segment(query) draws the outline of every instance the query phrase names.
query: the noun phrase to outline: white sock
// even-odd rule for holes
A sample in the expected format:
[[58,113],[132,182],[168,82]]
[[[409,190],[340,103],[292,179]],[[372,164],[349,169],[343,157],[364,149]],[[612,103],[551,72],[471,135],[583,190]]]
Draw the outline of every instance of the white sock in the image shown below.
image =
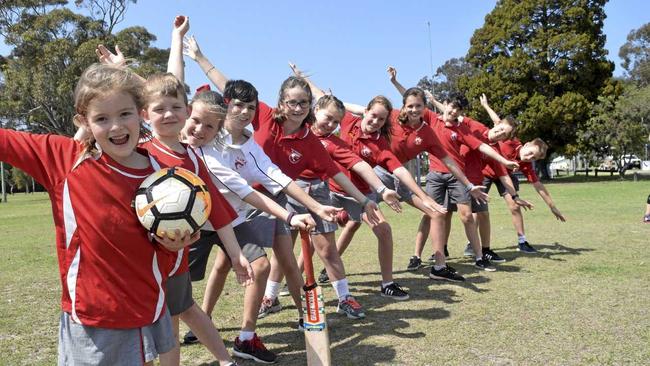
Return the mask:
[[433,264],[435,265],[433,266],[436,271],[442,270],[442,269],[446,267],[446,263],[445,265],[437,265]]
[[395,281],[390,281],[388,282],[382,282],[382,288],[385,288],[393,284],[394,282]]
[[476,261],[478,261],[482,259],[482,257],[477,256],[476,259]]
[[343,301],[346,297],[350,295],[347,278],[343,278],[343,279],[331,282],[332,286],[334,289],[336,293],[339,300],[339,301]]
[[526,238],[525,235],[518,235],[518,243],[521,244],[525,243],[526,242]]
[[247,331],[241,330],[239,335],[239,339],[240,341],[244,341],[253,339],[255,332],[251,331]]
[[278,297],[281,285],[281,282],[276,282],[268,280],[267,282],[264,296],[274,300]]

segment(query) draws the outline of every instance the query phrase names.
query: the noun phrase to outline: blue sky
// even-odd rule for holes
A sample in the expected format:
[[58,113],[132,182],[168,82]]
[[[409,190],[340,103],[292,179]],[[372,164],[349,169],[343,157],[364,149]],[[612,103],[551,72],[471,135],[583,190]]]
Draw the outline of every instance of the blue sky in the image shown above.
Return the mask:
[[[171,0],[165,1],[139,0],[137,4],[131,5],[126,18],[118,28],[140,24],[158,36],[156,46],[169,47],[172,20],[177,13],[190,16],[191,28],[190,33],[196,36],[205,55],[230,78],[242,78],[251,82],[259,89],[261,100],[275,105],[280,84],[291,73],[286,62],[290,60],[309,73],[319,86],[330,89],[343,100],[363,104],[377,94],[384,94],[399,106],[400,98],[389,82],[385,70],[388,64],[398,68],[398,78],[406,86],[414,85],[423,76],[431,73],[429,43],[427,21],[431,24],[433,70],[449,59],[465,55],[474,30],[482,25],[485,17],[495,5],[496,0],[417,1],[337,0],[310,2],[269,1],[255,0],[243,1]],[[615,75],[621,74],[618,50],[629,32],[649,21],[650,2],[643,0],[610,0],[606,7],[605,31],[610,59],[616,63]],[[208,81],[192,60],[186,58],[186,80],[193,88]],[[7,53],[7,48],[0,47],[0,53]]]

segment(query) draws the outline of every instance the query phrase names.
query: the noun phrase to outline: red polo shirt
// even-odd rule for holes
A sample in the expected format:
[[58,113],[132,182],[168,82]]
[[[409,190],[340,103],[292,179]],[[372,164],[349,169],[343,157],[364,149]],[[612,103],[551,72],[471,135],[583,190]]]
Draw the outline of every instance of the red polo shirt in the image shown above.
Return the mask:
[[438,138],[429,127],[431,124],[431,120],[435,121],[437,115],[427,109],[424,111],[422,123],[417,127],[413,128],[405,124],[401,124],[398,119],[400,111],[395,109],[391,111],[390,118],[392,125],[390,148],[397,158],[403,163],[413,159],[420,153],[425,151],[441,159],[447,155]]
[[[456,164],[463,171],[466,163],[460,152],[460,148],[463,144],[471,150],[476,150],[483,142],[473,136],[468,127],[464,124],[447,125],[442,119],[442,117],[430,111],[428,115],[432,117],[435,115],[437,119],[431,123],[431,128],[440,142],[442,147],[447,154]],[[429,154],[429,170],[444,173],[450,172],[446,165],[437,157],[433,154]]]
[[310,130],[307,126],[303,126],[294,133],[284,136],[282,126],[274,120],[275,109],[260,101],[255,116],[252,122],[254,129],[254,138],[271,160],[275,164],[280,168],[282,172],[294,180],[299,178],[304,180],[319,179],[324,180],[335,175],[340,172],[319,140]]
[[[491,158],[487,156],[478,150],[472,150],[463,144],[461,147],[461,154],[465,159],[465,174],[470,182],[477,185],[482,184],[484,178],[483,169],[487,164],[497,176],[497,177],[507,175],[507,171],[505,167]],[[473,136],[494,148],[497,144],[490,144],[488,137],[489,128],[481,123],[465,116],[462,123],[468,127]]]

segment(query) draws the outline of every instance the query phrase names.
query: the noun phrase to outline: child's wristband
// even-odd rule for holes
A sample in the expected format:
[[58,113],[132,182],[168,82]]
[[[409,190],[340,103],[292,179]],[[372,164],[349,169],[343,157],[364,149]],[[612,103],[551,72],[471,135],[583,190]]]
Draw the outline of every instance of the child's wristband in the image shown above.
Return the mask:
[[286,219],[286,221],[291,227],[291,221],[294,216],[295,216],[295,212],[289,212],[289,213]]

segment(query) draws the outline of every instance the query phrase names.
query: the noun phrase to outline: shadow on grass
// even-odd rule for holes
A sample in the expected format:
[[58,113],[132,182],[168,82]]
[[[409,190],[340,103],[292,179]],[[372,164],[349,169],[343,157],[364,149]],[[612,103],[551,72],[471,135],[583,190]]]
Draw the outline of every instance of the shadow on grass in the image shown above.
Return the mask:
[[515,261],[518,257],[530,258],[532,259],[537,258],[563,262],[567,260],[561,257],[566,256],[580,255],[584,252],[590,252],[595,250],[591,248],[572,248],[556,242],[551,244],[534,244],[533,247],[537,249],[539,253],[529,254],[524,254],[518,251],[516,246],[511,246],[504,248],[505,249],[498,252],[510,262]]
[[[374,312],[375,306],[374,302],[369,300],[367,295],[358,295],[358,299],[368,309],[366,318],[354,320],[348,318],[340,314],[328,313],[328,321],[332,360],[334,365],[347,364],[362,365],[389,364],[395,359],[397,352],[390,344],[390,337],[413,339],[422,338],[427,335],[423,332],[408,332],[411,325],[408,320],[434,320],[450,317],[450,312],[444,309],[434,307],[423,309],[385,309],[380,312]],[[303,364],[305,359],[303,334],[295,329],[297,325],[291,322],[278,322],[272,323],[266,322],[258,325],[258,328],[283,329],[287,331],[275,332],[264,337],[265,342],[286,345],[286,346],[272,349],[279,354],[278,362],[293,364]],[[374,337],[380,337],[388,343],[381,346],[371,346],[364,344],[365,340]],[[382,299],[384,304],[394,304],[395,302],[381,298],[374,293],[372,297]],[[328,310],[333,309],[328,302]]]

